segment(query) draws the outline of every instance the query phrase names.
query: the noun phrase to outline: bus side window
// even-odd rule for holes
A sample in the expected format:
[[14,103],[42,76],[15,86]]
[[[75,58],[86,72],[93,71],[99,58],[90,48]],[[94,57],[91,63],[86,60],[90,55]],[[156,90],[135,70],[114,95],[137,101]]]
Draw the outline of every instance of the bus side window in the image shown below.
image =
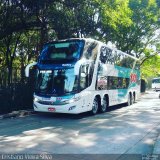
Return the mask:
[[108,55],[107,54],[106,47],[102,46],[100,50],[100,62],[105,64],[107,61]]
[[90,86],[92,81],[94,69],[94,63],[91,63],[89,68],[88,75],[89,73],[88,78],[88,86]]
[[85,65],[82,65],[80,71],[80,90],[83,90],[89,86],[88,82],[89,76],[88,72],[89,66],[89,64]]
[[114,51],[107,47],[103,46],[102,45],[100,52],[100,59],[101,63],[106,64],[114,64],[115,62],[115,55],[116,53]]
[[89,59],[95,62],[93,63],[95,63],[97,57],[98,49],[98,43],[96,42],[86,42],[86,44],[84,48],[84,52],[83,50],[84,54],[84,57],[87,59]]
[[80,71],[80,89],[82,90],[90,86],[92,81],[94,69],[94,62],[89,63],[91,64],[82,65]]
[[129,57],[125,55],[123,55],[123,59],[121,61],[121,66],[124,67],[128,68],[133,69],[135,60],[130,57]]
[[135,69],[138,70],[140,69],[140,61],[136,61]]
[[126,78],[126,87],[128,88],[129,87],[130,79],[128,78]]
[[122,66],[121,62],[123,58],[123,54],[120,54],[122,53],[118,50],[114,51],[116,52],[115,57],[115,65],[120,66]]
[[118,83],[117,88],[119,89],[123,89],[123,80],[120,76],[118,79]]
[[110,90],[111,89],[112,90],[113,89],[117,89],[118,85],[118,78],[117,77],[113,77],[109,76],[108,79],[108,87],[106,87]]
[[113,64],[114,66],[115,62],[115,57],[116,59],[115,54],[115,52],[113,50],[109,49],[108,48],[109,56],[110,56],[109,60],[110,64]]

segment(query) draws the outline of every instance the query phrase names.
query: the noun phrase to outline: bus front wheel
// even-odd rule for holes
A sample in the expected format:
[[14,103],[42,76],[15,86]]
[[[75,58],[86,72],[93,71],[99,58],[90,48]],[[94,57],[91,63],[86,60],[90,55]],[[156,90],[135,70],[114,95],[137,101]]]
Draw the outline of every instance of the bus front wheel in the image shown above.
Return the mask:
[[99,105],[98,100],[97,96],[96,98],[95,96],[92,106],[92,110],[91,111],[92,115],[93,115],[97,114]]
[[133,104],[133,99],[131,94],[129,94],[128,97],[127,106],[129,106]]

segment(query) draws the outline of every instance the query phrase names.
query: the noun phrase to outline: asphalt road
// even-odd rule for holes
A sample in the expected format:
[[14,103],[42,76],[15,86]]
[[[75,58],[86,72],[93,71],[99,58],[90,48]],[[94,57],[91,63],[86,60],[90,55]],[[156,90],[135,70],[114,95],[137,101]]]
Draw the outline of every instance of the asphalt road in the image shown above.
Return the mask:
[[[23,154],[21,153],[40,154],[70,154],[76,156],[76,154],[80,154],[81,156],[85,154],[114,154],[114,158],[111,159],[116,159],[121,156],[127,154],[139,154],[143,155],[152,154],[160,154],[160,149],[156,148],[157,146],[157,140],[159,139],[160,129],[160,100],[158,97],[158,93],[150,91],[147,94],[143,94],[138,102],[131,106],[127,107],[124,105],[113,107],[110,111],[103,114],[99,114],[95,116],[91,116],[88,114],[83,114],[78,116],[59,114],[52,114],[42,113],[30,115],[29,116],[7,119],[0,120],[0,153],[16,153]],[[82,159],[86,159],[84,155]],[[95,155],[91,158],[94,159]]]

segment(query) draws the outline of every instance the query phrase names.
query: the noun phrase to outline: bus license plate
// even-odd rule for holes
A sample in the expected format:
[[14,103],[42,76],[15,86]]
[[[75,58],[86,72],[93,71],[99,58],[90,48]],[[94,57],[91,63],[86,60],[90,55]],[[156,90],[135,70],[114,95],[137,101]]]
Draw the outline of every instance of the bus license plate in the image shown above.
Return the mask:
[[57,110],[54,108],[48,108],[48,111],[51,112],[55,112]]

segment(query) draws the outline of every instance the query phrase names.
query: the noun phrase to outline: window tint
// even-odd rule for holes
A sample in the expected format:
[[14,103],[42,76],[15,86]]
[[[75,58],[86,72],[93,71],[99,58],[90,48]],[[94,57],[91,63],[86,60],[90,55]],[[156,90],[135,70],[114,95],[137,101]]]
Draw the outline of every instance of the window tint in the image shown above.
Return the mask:
[[135,69],[139,70],[140,68],[140,61],[136,61]]
[[130,57],[129,57],[125,55],[124,54],[123,58],[120,63],[120,66],[128,68],[132,68],[131,69],[135,66],[134,65],[135,60]]
[[96,57],[97,59],[98,47],[98,43],[94,42],[86,42],[84,47],[83,56],[87,59],[93,60],[95,63]]
[[100,54],[100,61],[105,64],[106,63],[110,64],[114,64],[114,55],[112,54],[112,50],[109,48],[105,47],[101,47]]
[[90,86],[92,82],[93,75],[94,69],[94,63],[93,62],[89,64],[82,65],[80,69],[80,90],[82,90]]
[[129,86],[129,78],[118,77],[108,76],[109,77],[105,76],[99,76],[97,82],[97,88],[98,90],[102,90],[109,89],[107,90],[120,89],[127,89]]
[[53,63],[51,62],[58,63],[66,63],[78,60],[81,56],[81,54],[83,50],[84,45],[84,41],[78,41],[74,40],[76,41],[57,42],[50,43],[45,45],[39,58],[39,61],[44,64],[49,63]]
[[108,78],[108,87],[106,88],[111,89],[127,89],[129,86],[129,78],[118,77],[114,77],[110,76]]
[[94,70],[94,65],[93,61],[90,65],[89,70],[89,71],[88,75],[89,73],[88,78],[88,86],[90,86],[92,81]]
[[[124,53],[118,50],[111,50],[110,48],[103,46],[102,45],[100,52],[100,62],[104,64],[111,64],[123,67],[130,68],[132,69],[134,66],[135,60],[132,58],[124,54],[122,54]],[[136,66],[138,69],[138,62]]]

